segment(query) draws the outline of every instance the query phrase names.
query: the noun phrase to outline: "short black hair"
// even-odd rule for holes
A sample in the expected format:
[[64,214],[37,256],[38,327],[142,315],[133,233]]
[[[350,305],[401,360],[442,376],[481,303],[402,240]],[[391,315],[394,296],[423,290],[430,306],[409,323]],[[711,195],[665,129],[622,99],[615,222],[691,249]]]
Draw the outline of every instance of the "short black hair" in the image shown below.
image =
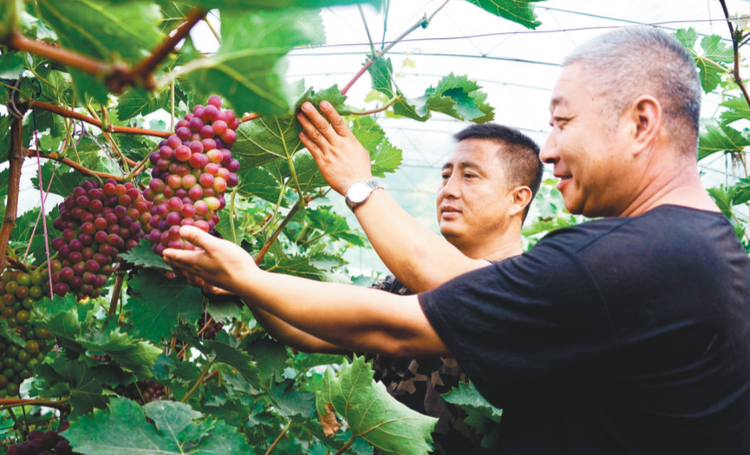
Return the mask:
[[[494,123],[485,123],[483,124],[473,124],[455,134],[454,138],[459,142],[468,139],[481,139],[493,141],[501,145],[498,151],[498,156],[505,169],[508,187],[527,186],[532,190],[532,202],[541,185],[543,174],[543,166],[539,156],[540,148],[534,141],[519,130]],[[524,220],[531,206],[531,201],[526,208],[524,214]]]

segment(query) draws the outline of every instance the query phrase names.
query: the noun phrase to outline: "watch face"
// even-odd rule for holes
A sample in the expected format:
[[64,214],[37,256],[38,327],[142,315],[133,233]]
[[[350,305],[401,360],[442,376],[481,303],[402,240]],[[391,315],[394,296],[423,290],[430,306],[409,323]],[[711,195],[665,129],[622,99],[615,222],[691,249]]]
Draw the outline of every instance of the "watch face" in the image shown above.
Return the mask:
[[371,188],[365,184],[360,182],[353,185],[350,189],[347,196],[353,203],[360,203],[367,199],[371,191]]

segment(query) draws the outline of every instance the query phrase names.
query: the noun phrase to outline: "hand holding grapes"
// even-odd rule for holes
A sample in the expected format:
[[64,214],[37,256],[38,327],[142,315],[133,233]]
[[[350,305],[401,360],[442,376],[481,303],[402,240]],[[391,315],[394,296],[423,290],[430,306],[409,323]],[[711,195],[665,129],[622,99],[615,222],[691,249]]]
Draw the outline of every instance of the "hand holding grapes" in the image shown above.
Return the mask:
[[201,279],[207,284],[236,293],[237,284],[242,282],[246,283],[254,277],[260,271],[249,254],[239,246],[231,242],[219,239],[193,226],[182,226],[179,232],[182,239],[196,246],[195,250],[182,250],[167,248],[163,254],[165,261],[173,268],[184,271]]

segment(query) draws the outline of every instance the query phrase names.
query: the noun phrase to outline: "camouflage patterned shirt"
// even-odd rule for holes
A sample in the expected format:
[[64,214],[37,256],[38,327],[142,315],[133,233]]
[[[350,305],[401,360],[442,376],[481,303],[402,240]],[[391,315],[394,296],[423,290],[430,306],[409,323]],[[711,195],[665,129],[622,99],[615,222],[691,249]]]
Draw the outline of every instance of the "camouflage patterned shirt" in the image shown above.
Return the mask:
[[[468,381],[454,358],[431,358],[408,360],[395,359],[380,355],[372,355],[367,358],[372,359],[375,372],[375,379],[381,381],[386,387],[388,392],[400,402],[416,411],[439,419],[433,433],[434,443],[434,454],[447,455],[467,455],[488,454],[492,452],[480,447],[481,437],[477,436],[464,422],[465,412],[456,406],[444,401],[441,395],[458,386],[460,381]],[[412,295],[413,293],[395,277],[390,276],[373,284],[374,288],[401,295]]]

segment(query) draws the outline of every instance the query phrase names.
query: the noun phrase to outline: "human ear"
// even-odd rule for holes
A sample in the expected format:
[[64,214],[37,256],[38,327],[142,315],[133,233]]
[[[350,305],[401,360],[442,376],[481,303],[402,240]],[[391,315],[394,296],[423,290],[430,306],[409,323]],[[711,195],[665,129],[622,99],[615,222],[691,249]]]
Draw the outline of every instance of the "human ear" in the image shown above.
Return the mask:
[[511,192],[510,195],[513,199],[509,207],[509,212],[510,216],[514,216],[520,213],[523,213],[527,206],[531,203],[532,197],[532,192],[529,187],[525,186],[515,187]]
[[633,133],[633,143],[634,147],[632,153],[636,155],[649,148],[661,133],[663,124],[663,114],[661,106],[658,100],[651,96],[641,96],[632,104],[630,117],[634,124]]

